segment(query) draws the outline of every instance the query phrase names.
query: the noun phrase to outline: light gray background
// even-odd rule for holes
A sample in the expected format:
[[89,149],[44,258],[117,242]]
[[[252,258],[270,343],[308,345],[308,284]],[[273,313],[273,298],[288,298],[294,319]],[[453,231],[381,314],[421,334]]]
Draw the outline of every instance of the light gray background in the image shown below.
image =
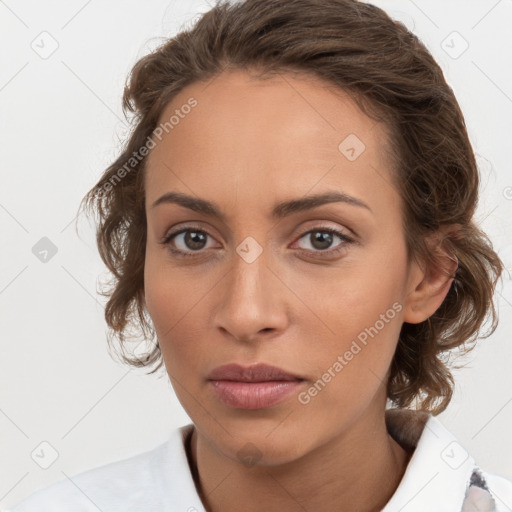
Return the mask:
[[[165,377],[148,376],[114,362],[107,353],[102,299],[96,293],[98,277],[106,275],[96,249],[91,226],[80,221],[80,239],[73,226],[79,201],[117,154],[125,129],[120,103],[125,78],[135,61],[211,6],[206,1],[130,0],[95,1],[0,1],[0,53],[1,157],[0,220],[1,225],[0,278],[1,363],[0,440],[0,506],[9,507],[36,489],[80,472],[151,448],[167,439],[169,430],[189,422]],[[482,198],[477,217],[490,236],[509,270],[511,266],[512,212],[511,130],[512,126],[512,39],[511,34],[512,4],[510,0],[449,1],[399,0],[373,2],[401,20],[425,42],[441,66],[461,105],[482,173]],[[497,296],[501,320],[498,330],[465,359],[467,368],[456,372],[457,385],[454,401],[440,418],[484,469],[512,478],[512,371],[511,325],[512,301],[510,277],[506,272]],[[31,250],[45,236],[57,247],[57,254],[42,263]],[[46,470],[39,466],[51,464],[53,448],[59,456]],[[57,43],[56,52],[47,55]]]

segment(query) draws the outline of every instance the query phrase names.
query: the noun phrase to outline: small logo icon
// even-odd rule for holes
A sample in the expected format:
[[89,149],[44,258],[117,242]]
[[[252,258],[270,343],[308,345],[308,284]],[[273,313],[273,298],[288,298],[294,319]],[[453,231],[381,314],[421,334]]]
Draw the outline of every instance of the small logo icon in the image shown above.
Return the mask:
[[259,257],[263,251],[263,249],[259,243],[252,237],[248,236],[237,246],[236,251],[247,263],[251,263],[255,261]]
[[248,442],[237,452],[237,456],[240,461],[246,466],[251,467],[253,466],[261,459],[262,455],[261,451],[252,443]]
[[350,161],[354,161],[365,151],[366,147],[364,143],[354,134],[349,134],[338,146],[339,151]]
[[457,469],[465,462],[469,455],[463,447],[456,441],[452,441],[441,453],[441,457],[446,463],[449,466],[453,469]]
[[42,237],[32,248],[32,252],[42,263],[46,263],[55,256],[58,250],[57,246],[47,237]]
[[31,458],[43,469],[48,469],[57,459],[59,455],[56,449],[47,441],[43,441],[33,450],[31,454]]
[[58,41],[49,33],[46,31],[42,31],[31,43],[31,47],[39,56],[41,58],[45,60],[47,59],[58,49],[59,45]]
[[441,48],[453,59],[457,59],[469,48],[469,44],[465,38],[457,31],[452,31],[441,43]]

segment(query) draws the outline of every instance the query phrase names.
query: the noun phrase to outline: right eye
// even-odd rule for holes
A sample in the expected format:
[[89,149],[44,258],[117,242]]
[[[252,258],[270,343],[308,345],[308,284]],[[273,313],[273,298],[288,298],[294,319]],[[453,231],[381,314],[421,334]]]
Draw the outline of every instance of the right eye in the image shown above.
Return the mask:
[[213,238],[204,230],[192,227],[185,227],[168,234],[161,243],[163,245],[168,247],[169,251],[179,257],[181,256],[185,257],[194,256],[198,253],[203,252],[202,249],[208,248],[208,238]]

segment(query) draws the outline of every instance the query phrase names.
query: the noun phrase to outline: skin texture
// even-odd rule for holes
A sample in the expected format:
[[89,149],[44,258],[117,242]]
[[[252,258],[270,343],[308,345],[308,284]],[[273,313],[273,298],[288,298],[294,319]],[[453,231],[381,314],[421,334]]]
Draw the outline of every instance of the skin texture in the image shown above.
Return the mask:
[[[191,83],[174,98],[160,117],[164,122],[192,96],[198,105],[158,142],[148,158],[146,173],[147,242],[145,268],[145,301],[154,324],[169,377],[180,401],[196,427],[192,439],[192,464],[198,468],[198,488],[208,511],[380,510],[394,493],[406,467],[408,455],[388,434],[385,427],[386,379],[402,323],[424,321],[441,305],[452,280],[434,269],[427,273],[421,264],[407,258],[400,197],[391,183],[392,170],[386,149],[386,127],[365,116],[345,94],[312,77],[281,74],[263,82],[242,71],[228,71],[207,83]],[[205,378],[214,367],[231,362],[247,365],[263,361],[305,378],[301,392],[309,389],[348,349],[360,333],[377,322],[395,303],[400,309],[308,404],[300,403],[296,394],[267,409],[239,410],[220,403]],[[329,191],[343,192],[364,202],[369,208],[340,202],[326,204],[279,219],[270,217],[275,203]],[[224,221],[169,202],[152,207],[159,197],[171,190],[213,201],[225,216]],[[165,245],[161,243],[170,230],[188,226],[208,233],[199,251],[181,234]],[[349,134],[356,134],[366,149],[352,162],[337,147]],[[262,253],[250,264],[235,249],[250,235],[262,247]],[[332,244],[316,244],[311,234],[331,227],[354,239],[347,243],[333,234]],[[257,463],[246,466],[238,456],[250,449],[257,453]],[[185,251],[192,257],[177,257],[169,248]]]

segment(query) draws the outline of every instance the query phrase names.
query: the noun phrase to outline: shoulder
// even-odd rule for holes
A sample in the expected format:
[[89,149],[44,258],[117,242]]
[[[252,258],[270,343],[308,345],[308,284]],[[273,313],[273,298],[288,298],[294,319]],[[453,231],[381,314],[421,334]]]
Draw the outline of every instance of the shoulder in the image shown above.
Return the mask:
[[73,476],[67,477],[44,488],[37,490],[13,508],[11,512],[62,512],[72,510],[78,512],[85,512],[103,510],[123,510],[128,503],[132,502],[137,498],[136,481],[146,488],[151,485],[151,473],[154,469],[155,455],[165,448],[163,444],[155,449],[121,460],[88,470]]
[[109,463],[60,480],[44,488],[37,490],[6,512],[82,512],[95,512],[103,510],[111,512],[137,510],[164,510],[172,498],[172,493],[187,483],[182,481],[190,470],[183,450],[182,435],[187,426],[175,430],[167,441],[158,445],[154,448],[131,457]]

